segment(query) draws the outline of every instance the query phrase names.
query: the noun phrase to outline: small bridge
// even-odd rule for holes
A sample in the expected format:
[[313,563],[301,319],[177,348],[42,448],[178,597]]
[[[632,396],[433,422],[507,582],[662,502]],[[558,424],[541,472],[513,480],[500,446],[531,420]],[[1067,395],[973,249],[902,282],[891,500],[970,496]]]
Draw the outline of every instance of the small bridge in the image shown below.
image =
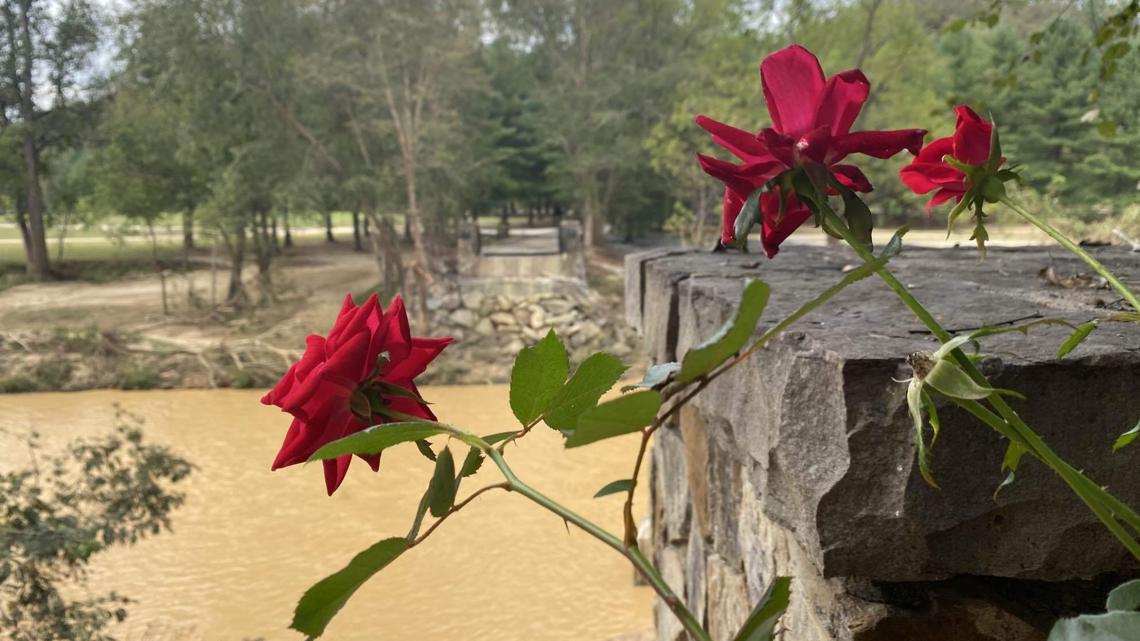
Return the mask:
[[460,230],[459,247],[459,276],[464,279],[499,281],[495,288],[532,290],[534,283],[553,280],[585,281],[585,265],[581,249],[581,232],[577,221],[565,221],[557,227],[481,228],[473,223],[468,223]]

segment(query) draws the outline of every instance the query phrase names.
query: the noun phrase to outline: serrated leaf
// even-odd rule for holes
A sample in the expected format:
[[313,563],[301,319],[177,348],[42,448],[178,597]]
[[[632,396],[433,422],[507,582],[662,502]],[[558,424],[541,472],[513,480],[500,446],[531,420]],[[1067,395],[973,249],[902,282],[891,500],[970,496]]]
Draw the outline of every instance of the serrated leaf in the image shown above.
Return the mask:
[[566,384],[560,389],[545,413],[544,420],[551,427],[557,430],[570,430],[574,429],[581,414],[587,410],[596,406],[600,397],[613,386],[626,370],[626,366],[615,356],[605,353],[595,353],[582,362]]
[[480,468],[484,461],[484,454],[477,448],[472,447],[469,451],[460,470],[459,478],[465,478],[474,475]]
[[594,498],[598,498],[617,493],[628,492],[632,485],[632,479],[620,479],[609,483],[602,487],[594,496]]
[[674,380],[684,383],[694,380],[710,372],[744,347],[755,330],[756,325],[768,301],[770,290],[766,283],[756,280],[751,280],[745,285],[739,305],[734,315],[718,332],[695,348],[689,350],[683,357],[681,367]]
[[1139,421],[1135,427],[1119,436],[1114,443],[1113,448],[1114,452],[1130,444],[1140,436],[1140,423]]
[[454,460],[449,448],[445,447],[438,455],[434,472],[428,488],[428,498],[429,510],[433,517],[439,518],[447,514],[454,502],[457,490]]
[[551,403],[565,382],[569,371],[569,358],[565,347],[554,331],[550,330],[546,336],[535,344],[520,351],[516,358],[511,374],[510,389],[510,405],[514,414],[521,424],[528,425],[541,416],[551,407]]
[[791,577],[777,577],[772,582],[735,637],[733,641],[770,641],[774,638],[776,625],[790,604]]
[[309,458],[309,462],[330,459],[349,454],[375,454],[389,447],[402,443],[419,440],[439,434],[448,433],[439,423],[426,422],[400,422],[377,425],[360,432],[327,444],[322,447]]
[[640,382],[635,384],[623,386],[621,392],[627,392],[636,389],[646,389],[658,387],[669,382],[670,380],[680,368],[680,363],[671,360],[671,362],[663,363],[649,367]]
[[1087,339],[1087,338],[1096,327],[1099,322],[1094,320],[1079,325],[1061,345],[1058,351],[1057,359],[1060,359],[1067,355]]
[[399,537],[382,540],[355,556],[346,567],[322,580],[307,590],[296,607],[291,628],[314,638],[321,636],[330,621],[360,586],[389,564],[407,549],[407,540]]
[[638,431],[654,422],[661,403],[661,394],[654,390],[646,390],[625,395],[598,405],[582,413],[578,418],[576,426],[564,443],[567,448],[577,447],[605,439]]

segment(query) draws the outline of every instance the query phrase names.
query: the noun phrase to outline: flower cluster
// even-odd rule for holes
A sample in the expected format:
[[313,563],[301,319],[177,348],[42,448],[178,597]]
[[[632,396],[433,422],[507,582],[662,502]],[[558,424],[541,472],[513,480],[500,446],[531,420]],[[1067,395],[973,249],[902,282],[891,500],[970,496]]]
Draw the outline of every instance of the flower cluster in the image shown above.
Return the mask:
[[[294,417],[272,466],[273,470],[307,461],[321,446],[380,423],[403,420],[435,420],[435,416],[421,398],[414,381],[453,339],[449,338],[423,338],[411,336],[403,300],[397,296],[386,310],[382,310],[375,294],[358,307],[348,295],[328,336],[311,335],[307,337],[305,354],[262,399],[262,403],[277,406]],[[323,462],[327,492],[331,495],[342,483],[351,461],[350,455]],[[379,469],[380,454],[361,456],[375,471]]]
[[810,210],[786,185],[776,179],[787,172],[812,164],[823,166],[838,185],[855,192],[869,192],[874,188],[857,165],[842,163],[850,154],[858,153],[878,158],[888,158],[904,150],[918,153],[926,131],[921,129],[885,131],[850,131],[869,95],[870,83],[860,70],[848,70],[826,79],[817,57],[805,48],[794,44],[765,58],[760,65],[760,78],[772,125],[754,134],[703,116],[697,116],[696,123],[710,133],[714,142],[723,147],[743,162],[736,164],[697,154],[703,170],[725,183],[721,243],[727,246],[737,241],[734,225],[743,205],[754,191],[768,187],[759,199],[762,247],[770,258],[777,253],[782,242],[811,216]]

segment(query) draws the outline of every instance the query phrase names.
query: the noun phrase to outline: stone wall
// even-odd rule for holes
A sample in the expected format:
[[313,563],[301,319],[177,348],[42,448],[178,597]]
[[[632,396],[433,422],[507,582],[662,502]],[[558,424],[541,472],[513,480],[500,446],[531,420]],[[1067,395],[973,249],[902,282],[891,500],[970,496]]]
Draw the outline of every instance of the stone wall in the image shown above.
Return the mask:
[[[732,372],[714,382],[655,441],[651,466],[653,553],[666,578],[706,622],[715,641],[728,640],[775,575],[792,575],[795,583],[783,641],[976,641],[1040,641],[1057,616],[1099,608],[1107,588],[1139,567],[1059,479],[1027,456],[1014,483],[995,497],[1005,443],[991,429],[952,407],[940,407],[942,431],[934,449],[934,472],[942,491],[930,488],[918,475],[913,434],[905,406],[906,353],[935,350],[937,343],[876,278],[852,286]],[[1114,438],[1140,420],[1140,327],[1132,324],[1106,323],[1062,363],[1054,355],[1069,330],[1051,326],[987,339],[982,367],[997,385],[1027,392],[1031,401],[1012,404],[1058,453],[1132,505],[1140,507],[1140,447],[1111,453]],[[655,362],[674,360],[717,329],[732,313],[746,277],[762,278],[773,287],[759,332],[839,280],[850,259],[841,249],[795,247],[771,261],[748,255],[655,251],[627,257],[626,313]],[[983,263],[972,250],[906,250],[891,266],[948,328],[959,330],[1041,316],[1084,322],[1121,304],[1105,289],[1064,289],[1038,275],[1048,267],[1061,276],[1083,271],[1080,264],[1043,249],[992,250]],[[1097,249],[1101,258],[1136,286],[1140,265],[1134,254]],[[657,622],[659,641],[684,638],[669,612],[659,604]]]
[[580,362],[593,352],[604,350],[626,359],[635,352],[640,342],[635,332],[625,324],[620,314],[620,300],[600,294],[577,279],[546,277],[521,280],[464,278],[446,283],[428,302],[431,329],[428,336],[453,336],[456,340],[425,375],[424,380],[431,383],[496,383],[508,381],[515,356],[525,346],[538,341],[552,329],[562,338],[571,354],[571,362]]

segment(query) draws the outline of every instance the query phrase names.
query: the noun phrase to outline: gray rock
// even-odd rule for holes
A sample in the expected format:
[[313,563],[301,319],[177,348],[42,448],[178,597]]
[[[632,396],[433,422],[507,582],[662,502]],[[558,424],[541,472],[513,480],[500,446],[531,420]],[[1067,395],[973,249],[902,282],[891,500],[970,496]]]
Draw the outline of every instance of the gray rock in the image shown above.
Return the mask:
[[[655,546],[686,547],[685,593],[690,602],[702,600],[715,638],[725,638],[777,575],[794,576],[793,602],[785,618],[789,641],[883,641],[893,639],[1042,641],[1056,611],[1093,593],[1090,583],[1070,581],[1100,574],[1138,574],[1138,565],[1057,477],[1026,456],[1015,483],[994,499],[1005,444],[991,429],[951,406],[940,407],[942,431],[932,453],[941,492],[929,488],[916,471],[914,438],[905,407],[906,354],[938,347],[880,281],[868,279],[849,288],[740,366],[711,384],[680,414],[679,428],[659,429],[651,456],[651,502]],[[1063,362],[1055,360],[1056,347],[1071,330],[1052,325],[986,339],[983,367],[996,385],[1028,393],[1031,401],[1011,403],[1054,450],[1127,503],[1140,507],[1140,449],[1111,452],[1111,442],[1140,417],[1140,325],[1105,324]],[[774,261],[743,255],[658,252],[627,259],[627,318],[638,326],[654,362],[673,360],[714,332],[733,314],[745,277],[761,277],[774,291],[757,332],[764,330],[839,280],[851,256],[834,248],[789,247]],[[969,328],[1036,315],[1079,322],[1103,315],[1115,299],[1104,291],[1059,289],[1036,277],[1039,269],[1050,264],[1060,273],[1088,271],[1056,251],[993,249],[981,264],[973,251],[908,250],[892,261],[892,269],[925,300],[946,327]],[[1096,250],[1099,257],[1131,283],[1140,281],[1140,263],[1122,251]],[[692,557],[699,548],[709,554],[703,574]]]
[[497,312],[490,314],[489,319],[493,322],[496,327],[500,327],[517,326],[518,324],[514,315],[506,312]]
[[575,309],[575,303],[564,298],[547,298],[541,302],[542,307],[549,313],[554,315],[565,314],[571,312]]
[[471,310],[464,308],[458,308],[451,312],[449,316],[449,321],[453,324],[465,328],[473,328],[479,319],[477,315]]
[[464,292],[463,299],[464,306],[475,311],[481,311],[486,297],[484,294],[479,288],[476,287]]
[[495,334],[495,329],[494,325],[490,319],[485,317],[479,319],[474,328],[474,331],[478,334],[484,336],[491,336]]
[[544,327],[546,324],[546,314],[544,309],[537,305],[532,305],[530,308],[530,315],[528,320],[528,324],[530,328],[537,330]]

